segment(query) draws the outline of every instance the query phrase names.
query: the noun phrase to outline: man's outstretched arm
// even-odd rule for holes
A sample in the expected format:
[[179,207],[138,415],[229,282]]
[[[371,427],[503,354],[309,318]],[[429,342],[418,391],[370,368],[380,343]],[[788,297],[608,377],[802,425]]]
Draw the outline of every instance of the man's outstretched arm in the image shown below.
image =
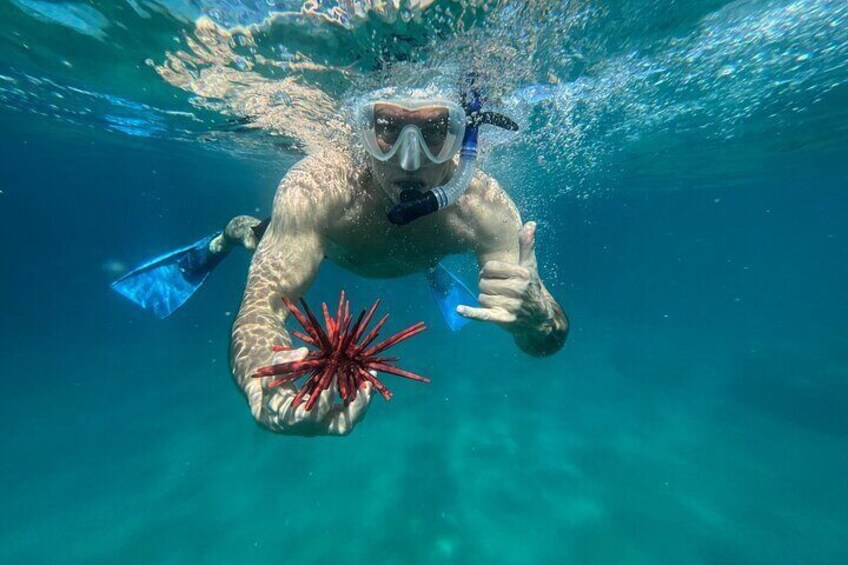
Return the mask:
[[478,282],[480,308],[463,305],[457,307],[457,312],[467,318],[495,323],[512,334],[517,345],[526,353],[535,356],[547,356],[559,351],[566,341],[569,325],[565,312],[545,287],[539,276],[535,250],[536,222],[529,222],[523,226],[515,206],[493,179],[487,179],[489,191],[474,210],[477,253],[480,270]]
[[527,222],[519,232],[519,252],[518,271],[515,275],[516,286],[521,297],[521,309],[516,317],[524,322],[524,328],[518,327],[513,332],[515,341],[522,350],[534,356],[547,356],[559,351],[564,345],[568,335],[569,323],[566,313],[546,288],[539,275],[535,249],[535,238],[536,226],[535,222]]
[[281,183],[275,200],[272,220],[254,255],[242,304],[232,330],[231,351],[231,367],[234,380],[247,398],[253,416],[260,425],[274,432],[302,435],[343,435],[349,433],[355,424],[364,417],[372,394],[370,386],[360,391],[356,399],[345,408],[333,404],[333,389],[326,390],[308,413],[304,408],[305,402],[296,408],[290,406],[298,388],[292,383],[272,390],[267,386],[273,377],[257,378],[252,377],[257,368],[304,357],[307,352],[304,348],[276,353],[271,349],[273,345],[290,345],[292,339],[283,325],[288,314],[281,297],[294,298],[302,296],[313,281],[324,253],[318,225],[324,215],[315,197],[315,180],[302,168],[296,165]]
[[462,305],[457,308],[458,313],[471,319],[494,322],[511,333],[517,345],[527,354],[540,357],[554,354],[564,346],[570,325],[564,311],[545,287],[539,276],[535,253],[535,222],[529,222],[512,237],[519,241],[518,253],[508,248],[498,251],[480,253],[477,258],[481,267],[478,281],[480,309]]

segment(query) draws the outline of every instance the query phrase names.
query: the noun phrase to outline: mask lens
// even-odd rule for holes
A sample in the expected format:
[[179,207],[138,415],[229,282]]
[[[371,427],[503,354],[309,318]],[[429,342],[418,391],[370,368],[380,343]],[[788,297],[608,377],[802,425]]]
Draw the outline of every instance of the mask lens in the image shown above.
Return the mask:
[[439,155],[443,148],[446,140],[449,128],[449,111],[445,108],[434,109],[437,112],[430,111],[433,115],[425,120],[419,127],[423,138],[428,148],[433,155]]
[[376,104],[374,107],[374,130],[378,145],[383,152],[387,153],[396,143],[405,123],[403,114],[404,110],[397,106],[390,104]]
[[379,149],[386,155],[398,142],[401,133],[407,125],[414,125],[420,132],[423,140],[432,155],[439,155],[443,149],[448,136],[450,125],[450,110],[443,106],[435,106],[412,110],[390,103],[377,103],[373,108],[374,132]]

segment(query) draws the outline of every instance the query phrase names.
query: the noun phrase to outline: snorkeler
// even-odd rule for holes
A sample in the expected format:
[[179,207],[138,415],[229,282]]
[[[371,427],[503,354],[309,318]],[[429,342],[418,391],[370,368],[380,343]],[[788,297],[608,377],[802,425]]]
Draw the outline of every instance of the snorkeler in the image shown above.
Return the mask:
[[358,108],[356,127],[368,156],[362,165],[353,154],[327,151],[307,156],[288,171],[275,194],[271,221],[260,240],[254,231],[260,221],[243,215],[231,221],[222,234],[211,241],[208,250],[217,254],[237,243],[255,249],[243,299],[232,330],[231,369],[235,381],[246,397],[255,420],[266,429],[285,434],[310,435],[345,435],[365,417],[374,389],[367,383],[347,406],[335,404],[329,388],[310,411],[291,404],[298,390],[294,384],[269,389],[268,378],[251,378],[259,367],[301,359],[308,353],[305,348],[274,352],[271,345],[292,343],[284,324],[288,312],[280,298],[304,296],[325,257],[360,276],[390,278],[433,269],[445,255],[474,252],[479,264],[479,308],[460,304],[455,311],[465,318],[495,323],[510,333],[520,349],[533,356],[552,355],[564,345],[568,331],[568,318],[540,280],[535,253],[535,222],[522,224],[515,205],[495,180],[475,169],[478,126],[488,124],[513,129],[508,118],[481,110],[479,97],[473,91],[458,102],[413,92],[403,96],[376,93]]

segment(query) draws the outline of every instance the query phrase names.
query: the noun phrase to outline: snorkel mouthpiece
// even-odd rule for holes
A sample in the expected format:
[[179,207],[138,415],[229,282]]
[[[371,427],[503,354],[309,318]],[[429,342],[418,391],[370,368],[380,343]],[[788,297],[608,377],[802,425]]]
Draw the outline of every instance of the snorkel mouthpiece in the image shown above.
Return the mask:
[[419,218],[437,211],[454,203],[466,190],[474,175],[477,155],[478,129],[480,125],[489,124],[513,131],[518,130],[518,125],[504,116],[491,112],[481,112],[482,102],[479,90],[473,86],[474,74],[469,76],[469,88],[462,93],[462,104],[465,110],[467,123],[462,143],[459,165],[448,183],[435,187],[428,192],[401,199],[401,202],[392,207],[388,215],[389,221],[396,225],[405,225]]
[[391,223],[397,225],[405,225],[418,218],[436,211],[439,209],[439,202],[434,192],[435,189],[424,193],[409,191],[405,191],[401,195],[401,202],[392,207],[388,214],[388,218]]

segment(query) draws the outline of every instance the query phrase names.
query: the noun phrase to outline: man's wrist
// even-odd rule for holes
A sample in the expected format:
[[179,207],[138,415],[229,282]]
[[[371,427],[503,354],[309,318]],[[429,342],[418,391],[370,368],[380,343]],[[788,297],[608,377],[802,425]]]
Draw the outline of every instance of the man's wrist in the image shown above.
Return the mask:
[[564,345],[568,332],[568,324],[567,319],[561,309],[557,306],[548,305],[551,313],[540,322],[519,329],[513,333],[514,340],[519,347],[527,353],[536,356],[548,356],[560,350]]

